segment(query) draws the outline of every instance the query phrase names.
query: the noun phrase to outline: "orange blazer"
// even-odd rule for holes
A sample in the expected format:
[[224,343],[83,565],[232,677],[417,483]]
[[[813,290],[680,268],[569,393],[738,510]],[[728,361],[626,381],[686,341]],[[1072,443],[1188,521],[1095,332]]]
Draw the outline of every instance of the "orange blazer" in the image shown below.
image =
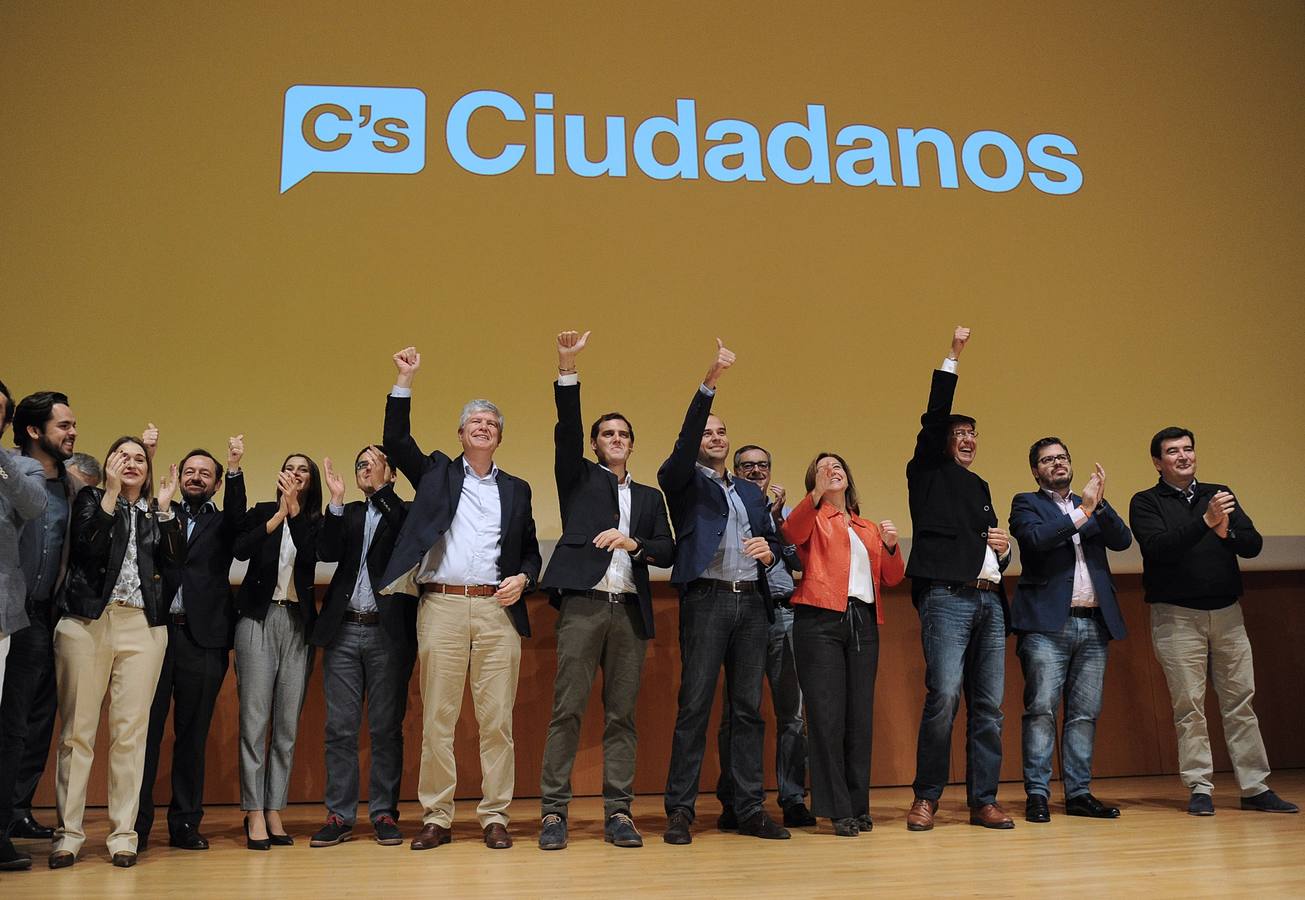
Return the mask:
[[[849,525],[844,523],[841,513],[829,503],[815,508],[808,492],[783,523],[782,531],[785,541],[795,547],[803,566],[803,572],[791,602],[840,611],[847,609],[851,549],[848,536]],[[871,565],[871,575],[875,590],[877,623],[884,624],[881,587],[898,585],[904,577],[904,558],[898,547],[891,553],[883,546],[879,525],[852,514],[849,526],[866,547]]]

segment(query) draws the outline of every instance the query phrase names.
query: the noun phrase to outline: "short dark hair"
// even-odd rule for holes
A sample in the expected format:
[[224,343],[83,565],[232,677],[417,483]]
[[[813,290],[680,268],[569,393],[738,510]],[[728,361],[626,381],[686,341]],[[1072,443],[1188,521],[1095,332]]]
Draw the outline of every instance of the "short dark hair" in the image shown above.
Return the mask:
[[843,457],[837,453],[825,451],[817,454],[812,460],[808,467],[805,477],[806,492],[811,493],[815,487],[815,479],[818,463],[825,458],[833,458],[841,465],[847,478],[847,487],[845,497],[846,507],[853,515],[860,515],[859,504],[859,497],[852,472]]
[[14,401],[11,393],[3,381],[0,381],[0,393],[5,399],[5,408],[3,416],[3,424],[7,425],[13,420],[14,414]]
[[1196,444],[1194,433],[1188,429],[1176,426],[1169,426],[1156,433],[1151,440],[1150,447],[1151,458],[1159,459],[1161,454],[1161,446],[1163,442],[1187,437],[1191,442],[1194,450]]
[[358,451],[355,458],[355,470],[358,463],[369,449],[374,449],[385,459],[388,465],[388,457],[381,442],[371,444],[367,445]]
[[759,451],[764,453],[768,464],[773,462],[771,453],[765,448],[755,444],[747,444],[736,450],[733,455],[733,468],[739,468],[741,454],[752,451]]
[[190,458],[198,456],[210,459],[214,464],[216,468],[216,476],[219,481],[222,479],[224,472],[224,467],[212,453],[202,448],[194,448],[182,457],[178,466],[179,472]]
[[632,447],[635,441],[634,429],[628,418],[622,413],[613,411],[604,414],[597,419],[591,427],[590,434],[590,440],[593,441],[597,439],[601,425],[605,422],[618,419],[625,422],[630,433],[630,442]]
[[1058,437],[1052,436],[1048,436],[1035,441],[1030,448],[1029,453],[1029,461],[1031,469],[1036,469],[1038,464],[1038,458],[1042,449],[1048,446],[1055,445],[1059,445],[1064,448],[1066,455],[1070,456],[1070,451],[1066,443]]
[[104,467],[107,471],[107,462],[119,448],[128,443],[133,443],[141,447],[146,459],[146,476],[141,488],[140,497],[148,501],[153,498],[153,477],[152,459],[140,436],[132,435],[123,435],[115,440],[110,446],[105,456]]
[[64,393],[52,391],[41,391],[24,397],[17,405],[14,416],[14,437],[16,446],[26,452],[33,440],[27,432],[28,427],[34,427],[43,432],[47,423],[53,418],[53,407],[58,404],[68,405],[69,399]]

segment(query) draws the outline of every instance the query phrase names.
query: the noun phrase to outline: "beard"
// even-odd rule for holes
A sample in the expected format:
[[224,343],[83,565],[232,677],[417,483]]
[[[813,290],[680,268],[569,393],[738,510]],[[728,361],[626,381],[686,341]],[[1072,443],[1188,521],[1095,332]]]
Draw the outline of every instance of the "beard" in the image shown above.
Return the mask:
[[37,443],[41,450],[52,458],[60,462],[66,462],[71,456],[73,451],[64,451],[61,444],[56,444],[43,434],[42,434]]
[[1071,468],[1062,476],[1050,476],[1041,482],[1043,487],[1050,490],[1062,491],[1072,483],[1073,473]]

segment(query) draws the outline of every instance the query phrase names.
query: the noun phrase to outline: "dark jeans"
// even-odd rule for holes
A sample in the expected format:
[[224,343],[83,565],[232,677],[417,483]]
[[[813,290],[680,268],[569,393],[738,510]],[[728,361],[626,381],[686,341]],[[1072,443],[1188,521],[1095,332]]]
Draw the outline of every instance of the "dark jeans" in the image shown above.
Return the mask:
[[[778,802],[781,809],[786,809],[803,801],[806,791],[807,757],[807,740],[802,712],[803,696],[794,659],[794,609],[781,607],[775,611],[775,621],[769,627],[765,676],[768,684],[776,721],[775,750],[775,764]],[[723,809],[732,808],[734,793],[729,773],[731,768],[729,723],[730,719],[730,705],[727,673],[727,684],[717,740],[717,748],[720,770],[716,791]]]
[[731,775],[734,785],[736,814],[743,821],[761,811],[764,801],[762,761],[765,725],[759,711],[769,626],[764,599],[755,589],[739,593],[695,583],[685,589],[681,598],[679,632],[681,659],[681,679],[664,803],[668,814],[680,808],[693,818],[698,791],[710,714],[721,668],[725,666],[731,703],[730,724]]
[[1063,699],[1065,709],[1061,749],[1061,769],[1065,799],[1089,793],[1096,723],[1101,708],[1109,639],[1107,630],[1099,618],[1079,618],[1070,616],[1060,632],[1052,634],[1036,633],[1021,634],[1016,641],[1025,681],[1022,733],[1023,767],[1026,794],[1048,797],[1056,735],[1056,716]]
[[169,708],[173,706],[173,726],[174,740],[170,781],[171,795],[167,816],[169,834],[174,836],[182,825],[198,828],[203,817],[206,745],[214,710],[229,664],[229,649],[202,647],[193,640],[185,626],[169,624],[167,648],[151,707],[139,808],[134,828],[140,840],[146,840],[151,831],[155,814],[154,789]]
[[368,816],[372,822],[384,814],[397,818],[403,754],[403,722],[406,711],[408,686],[415,659],[415,647],[399,648],[379,624],[369,625],[342,621],[336,634],[323,652],[323,682],[326,704],[325,743],[326,778],[325,803],[329,814],[337,815],[351,827],[356,821],[360,787],[358,738],[366,699],[371,758],[368,797]]
[[11,636],[10,651],[6,667],[3,699],[0,703],[0,829],[7,829],[11,820],[29,815],[35,791],[43,773],[50,748],[57,704],[53,654],[53,628],[49,618],[38,611],[31,619],[30,626]]
[[918,736],[916,777],[913,786],[916,797],[938,801],[948,780],[952,729],[963,691],[967,714],[967,802],[972,808],[995,802],[999,780],[1002,750],[1001,735],[1005,653],[1005,618],[1000,596],[994,592],[934,583],[921,598],[918,608],[926,668],[926,697]]
[[572,795],[571,778],[581,727],[598,666],[603,671],[603,792],[605,817],[631,810],[636,761],[637,737],[635,713],[647,643],[639,634],[640,611],[637,602],[618,603],[575,593],[562,596],[557,631],[557,664],[552,715],[548,729],[541,771],[541,815],[556,814],[565,817]]
[[812,788],[812,814],[837,819],[869,815],[869,783],[872,748],[874,694],[879,652],[879,633],[874,606],[850,598],[845,613],[798,603],[795,608],[794,641],[799,678],[806,689]]

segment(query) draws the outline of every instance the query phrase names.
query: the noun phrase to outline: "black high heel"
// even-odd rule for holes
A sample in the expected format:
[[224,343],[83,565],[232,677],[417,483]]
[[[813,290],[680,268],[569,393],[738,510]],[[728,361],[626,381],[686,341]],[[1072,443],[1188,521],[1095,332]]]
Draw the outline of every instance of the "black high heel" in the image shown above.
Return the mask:
[[277,834],[269,832],[269,839],[272,845],[277,846],[291,846],[295,843],[293,837],[288,834]]
[[250,836],[249,821],[249,816],[244,816],[244,829],[247,849],[259,851],[269,851],[271,847],[272,842],[270,838],[256,840]]

